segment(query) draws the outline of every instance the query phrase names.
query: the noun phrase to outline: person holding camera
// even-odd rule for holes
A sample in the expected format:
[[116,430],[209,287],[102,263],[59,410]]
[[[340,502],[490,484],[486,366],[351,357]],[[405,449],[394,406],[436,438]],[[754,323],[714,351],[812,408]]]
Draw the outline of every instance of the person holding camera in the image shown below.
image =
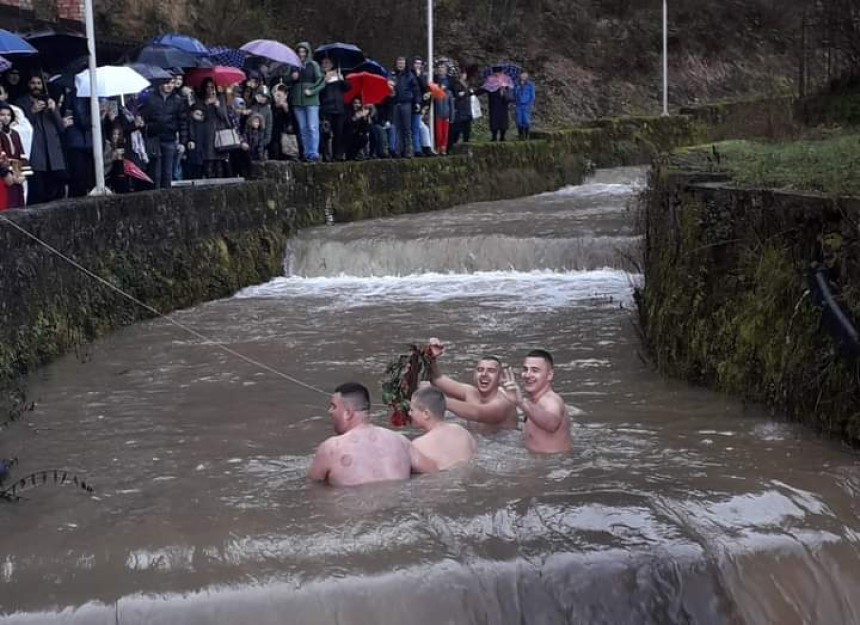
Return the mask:
[[29,183],[28,204],[33,205],[63,198],[65,194],[65,186],[68,178],[67,169],[61,138],[66,126],[60,115],[57,103],[46,94],[43,78],[35,73],[28,81],[28,94],[20,98],[16,104],[21,108],[33,127],[33,136],[30,154],[30,165],[34,173]]

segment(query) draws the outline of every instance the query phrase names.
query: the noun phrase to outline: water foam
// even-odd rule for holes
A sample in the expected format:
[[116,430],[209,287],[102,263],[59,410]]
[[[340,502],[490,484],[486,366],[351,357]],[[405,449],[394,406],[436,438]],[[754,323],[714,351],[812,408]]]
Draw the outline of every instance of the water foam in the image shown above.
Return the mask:
[[562,273],[549,271],[509,272],[496,271],[467,274],[426,273],[403,276],[362,277],[346,276],[306,278],[296,277],[279,277],[265,284],[244,289],[234,296],[238,299],[276,299],[301,297],[324,299],[326,308],[350,308],[398,303],[436,303],[452,300],[475,300],[475,306],[497,308],[515,307],[526,310],[543,310],[571,306],[581,303],[591,306],[602,303],[611,306],[628,305],[632,303],[633,290],[641,281],[640,275],[612,269]]

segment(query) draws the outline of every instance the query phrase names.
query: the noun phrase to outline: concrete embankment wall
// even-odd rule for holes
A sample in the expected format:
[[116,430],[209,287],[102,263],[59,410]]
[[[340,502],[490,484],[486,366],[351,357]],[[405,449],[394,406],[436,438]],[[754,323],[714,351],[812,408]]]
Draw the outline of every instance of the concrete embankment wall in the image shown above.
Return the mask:
[[842,310],[855,320],[860,320],[860,198],[833,199],[809,194],[795,194],[766,190],[737,189],[713,174],[672,171],[666,168],[653,171],[644,216],[645,232],[645,287],[639,295],[642,324],[650,350],[659,368],[670,375],[771,405],[775,410],[856,444],[860,443],[860,354],[852,353],[844,327],[816,301],[812,272],[817,266],[826,269]]
[[[647,163],[660,151],[709,140],[714,134],[761,135],[772,132],[772,123],[761,121],[780,118],[795,108],[776,100],[734,106],[720,105],[669,118],[623,118],[598,121],[576,129],[539,135],[535,141],[473,146],[460,155],[436,159],[392,160],[309,166],[268,163],[257,167],[254,182],[205,188],[188,188],[105,198],[87,198],[3,214],[103,278],[163,313],[228,295],[245,286],[263,282],[280,273],[287,239],[297,228],[324,223],[327,208],[341,221],[446,208],[464,203],[518,197],[579,183],[592,167]],[[0,382],[6,381],[89,339],[152,315],[77,270],[9,226],[0,221]],[[752,117],[746,111],[752,107],[765,112]]]

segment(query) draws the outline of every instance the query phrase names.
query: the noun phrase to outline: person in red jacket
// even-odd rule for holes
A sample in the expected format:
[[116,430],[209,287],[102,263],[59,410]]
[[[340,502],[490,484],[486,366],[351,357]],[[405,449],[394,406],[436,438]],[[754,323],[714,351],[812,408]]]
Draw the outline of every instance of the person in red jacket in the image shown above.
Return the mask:
[[[11,106],[5,103],[0,103],[0,150],[6,155],[7,167],[10,171],[8,177],[4,176],[7,208],[21,208],[25,206],[25,198],[23,185],[24,177],[21,171],[27,164],[27,160],[23,150],[21,138],[12,125],[15,121],[15,113]],[[14,160],[16,165],[11,165]]]

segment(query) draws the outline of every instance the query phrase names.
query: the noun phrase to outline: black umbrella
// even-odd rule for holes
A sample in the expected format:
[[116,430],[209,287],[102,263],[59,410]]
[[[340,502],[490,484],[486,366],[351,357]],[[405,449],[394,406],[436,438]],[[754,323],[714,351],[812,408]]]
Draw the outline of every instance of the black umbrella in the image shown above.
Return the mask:
[[173,76],[171,72],[167,70],[157,66],[144,63],[135,62],[133,63],[128,63],[127,66],[133,69],[142,76],[148,80],[153,81],[166,80],[170,80]]
[[207,67],[213,67],[212,61],[204,57],[199,57],[186,51],[163,45],[153,44],[143,47],[136,57],[136,62],[155,66],[163,69],[176,68]]
[[361,49],[354,45],[345,43],[336,42],[319,46],[314,52],[314,59],[318,62],[325,58],[329,58],[335,66],[345,69],[350,69],[359,65],[365,61],[365,56]]
[[85,35],[70,29],[58,26],[29,32],[23,35],[24,39],[39,51],[42,64],[46,69],[61,67],[68,59],[88,54],[87,40]]

